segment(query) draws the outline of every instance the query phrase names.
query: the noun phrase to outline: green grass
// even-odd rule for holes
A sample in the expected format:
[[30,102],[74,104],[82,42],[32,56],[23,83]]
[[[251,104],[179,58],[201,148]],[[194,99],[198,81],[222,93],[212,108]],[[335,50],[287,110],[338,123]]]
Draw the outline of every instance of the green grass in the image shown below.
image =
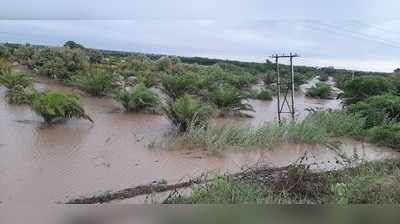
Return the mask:
[[288,168],[286,175],[283,175],[285,179],[263,178],[263,174],[253,174],[245,178],[237,179],[227,176],[218,177],[207,184],[193,185],[191,194],[187,196],[178,195],[176,194],[169,197],[164,203],[171,204],[300,204],[337,204],[341,205],[356,204],[400,204],[400,160],[396,159],[376,162],[363,163],[357,167],[347,168],[341,170],[318,173],[314,173],[303,166],[292,166]]
[[291,143],[318,144],[323,144],[327,142],[330,137],[353,136],[360,136],[363,132],[363,120],[354,115],[343,112],[320,112],[312,113],[303,120],[299,121],[289,121],[285,122],[280,125],[277,122],[267,123],[258,127],[254,127],[246,126],[230,123],[223,125],[212,125],[189,128],[187,132],[172,136],[169,140],[172,144],[172,148],[185,147],[195,149],[199,148],[208,150],[212,152],[218,152],[225,149],[236,147],[247,149],[267,149],[273,146]]
[[333,90],[331,86],[328,84],[322,83],[320,82],[316,84],[317,85],[312,87],[306,92],[306,96],[316,98],[325,99],[329,99],[329,98],[331,95]]

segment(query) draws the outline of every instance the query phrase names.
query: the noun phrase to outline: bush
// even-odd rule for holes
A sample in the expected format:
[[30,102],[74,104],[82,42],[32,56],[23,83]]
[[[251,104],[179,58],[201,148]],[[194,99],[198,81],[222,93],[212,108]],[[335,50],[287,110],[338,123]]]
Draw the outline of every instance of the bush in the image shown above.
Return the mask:
[[104,70],[98,69],[96,69],[86,74],[73,75],[72,79],[72,83],[82,88],[90,94],[94,96],[104,96],[106,95],[112,90],[114,77],[110,72]]
[[51,91],[47,93],[34,93],[32,97],[32,102],[31,106],[34,111],[43,118],[46,123],[51,123],[57,120],[62,120],[74,118],[79,118],[88,120],[92,122],[94,121],[86,114],[84,110],[80,105],[79,100],[79,96],[75,94],[66,94],[59,92]]
[[31,96],[26,90],[26,89],[21,86],[17,86],[13,88],[7,90],[6,94],[7,102],[10,104],[15,104],[20,105],[25,104],[29,104],[31,100]]
[[0,76],[0,84],[6,87],[6,88],[11,89],[17,87],[25,88],[29,87],[33,85],[33,78],[27,75],[22,73],[8,72],[1,75]]
[[392,82],[387,78],[379,76],[367,76],[365,77],[359,77],[347,82],[344,88],[344,93],[342,96],[345,100],[345,104],[348,105],[353,104],[373,96],[381,95],[385,93],[390,93],[394,91],[394,87]]
[[323,99],[328,99],[332,93],[332,91],[333,91],[331,86],[327,84],[323,83],[317,83],[316,86],[311,87],[308,91],[307,90],[306,96]]
[[396,124],[388,124],[376,127],[371,128],[368,132],[368,137],[371,142],[380,144],[381,145],[394,148],[400,149],[400,124],[398,123]]
[[359,114],[366,119],[365,128],[370,128],[375,126],[379,126],[387,122],[400,122],[400,96],[397,96],[389,94],[384,95],[372,97],[363,102],[358,103],[349,107],[349,111],[355,114]]
[[141,83],[134,87],[132,93],[129,93],[126,89],[118,91],[116,95],[114,97],[116,100],[122,104],[126,111],[140,111],[149,108],[156,108],[160,101],[158,95],[147,88],[146,88],[144,84]]
[[247,100],[247,96],[246,96],[237,89],[236,88],[226,84],[222,84],[214,90],[211,94],[211,98],[212,102],[216,105],[220,112],[220,114],[224,116],[227,115],[250,116],[242,113],[244,111],[254,111],[251,105],[247,103],[243,103],[243,101]]
[[173,125],[179,129],[179,131],[183,132],[187,131],[191,127],[196,127],[206,125],[210,116],[210,108],[206,105],[205,105],[200,101],[196,99],[189,95],[185,95],[173,101],[171,100],[167,102],[167,105],[162,108],[164,115],[170,120]]
[[11,66],[9,62],[5,58],[1,58],[0,56],[0,76],[5,75],[11,73]]
[[261,91],[257,94],[256,99],[261,100],[267,101],[271,101],[273,100],[271,92],[268,90],[263,90]]
[[329,75],[325,74],[321,74],[319,77],[319,80],[323,82],[330,80],[329,79]]
[[193,76],[192,76],[188,74],[185,74],[181,75],[166,75],[162,80],[161,85],[162,83],[162,88],[166,95],[167,95],[173,99],[176,99],[186,94],[189,94],[193,92],[194,86],[196,82]]

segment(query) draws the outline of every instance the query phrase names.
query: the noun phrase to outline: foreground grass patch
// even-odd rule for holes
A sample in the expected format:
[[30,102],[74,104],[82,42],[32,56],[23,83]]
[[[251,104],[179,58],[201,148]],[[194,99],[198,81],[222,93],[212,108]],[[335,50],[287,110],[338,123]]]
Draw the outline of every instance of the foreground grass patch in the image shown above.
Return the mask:
[[263,169],[255,169],[247,175],[243,175],[239,177],[226,176],[217,178],[211,182],[204,184],[199,184],[192,187],[192,195],[186,196],[176,194],[172,195],[164,201],[164,203],[175,204],[284,204],[302,203],[323,204],[400,204],[400,159],[370,163],[366,163],[354,168],[347,168],[342,170],[319,173],[310,172],[309,168],[302,166],[291,166],[278,173],[270,173],[264,174]]

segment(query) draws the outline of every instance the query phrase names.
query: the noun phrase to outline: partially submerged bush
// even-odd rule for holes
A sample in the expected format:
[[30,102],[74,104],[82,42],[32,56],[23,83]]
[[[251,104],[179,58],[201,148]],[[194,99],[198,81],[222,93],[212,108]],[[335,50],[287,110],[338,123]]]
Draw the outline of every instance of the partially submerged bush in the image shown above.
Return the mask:
[[211,94],[211,98],[212,102],[216,105],[221,115],[225,116],[225,115],[248,116],[250,116],[243,113],[243,111],[255,111],[250,104],[244,102],[248,98],[241,91],[230,85],[222,84],[214,90]]
[[345,100],[345,104],[348,105],[353,104],[373,96],[381,95],[385,93],[390,93],[394,91],[394,87],[392,82],[387,78],[380,76],[367,76],[365,77],[359,77],[347,82],[344,88],[344,93],[342,96]]
[[378,144],[381,145],[398,149],[400,149],[400,123],[396,123],[394,124],[387,124],[371,128],[368,132],[368,137],[370,141]]
[[0,76],[0,85],[6,86],[7,90],[5,97],[6,96],[8,103],[13,104],[25,104],[30,103],[30,96],[28,88],[31,88],[33,84],[33,80],[30,76],[20,73],[16,73],[9,71],[6,72],[1,75]]
[[11,73],[11,66],[7,59],[0,57],[0,76],[2,75]]
[[115,94],[114,99],[115,99],[122,104],[126,111],[139,111],[150,108],[154,108],[153,109],[157,107],[160,101],[158,95],[147,88],[145,86],[143,83],[139,83],[141,84],[136,85],[131,93],[128,91],[124,89],[119,91]]
[[324,82],[329,80],[329,75],[324,73],[320,75],[319,78],[320,81]]
[[190,94],[192,91],[196,82],[196,81],[193,76],[192,76],[188,74],[184,74],[182,75],[167,75],[163,78],[161,83],[163,91],[172,99],[176,99],[186,94]]
[[171,100],[167,102],[166,106],[162,108],[164,114],[170,121],[170,122],[182,132],[187,131],[191,127],[195,127],[202,126],[206,125],[210,116],[210,110],[209,106],[205,105],[200,101],[189,95],[185,95],[173,101]]
[[21,86],[17,86],[13,88],[7,90],[6,95],[5,95],[9,104],[15,104],[19,105],[26,104],[30,104],[31,100],[31,96],[26,89]]
[[256,99],[266,101],[271,101],[273,100],[272,95],[272,93],[268,90],[262,90],[256,95]]
[[92,122],[94,121],[86,114],[84,110],[80,105],[79,100],[79,96],[75,94],[66,94],[59,92],[52,91],[45,93],[34,93],[32,97],[32,102],[31,106],[34,111],[43,118],[46,123],[51,123],[57,120],[62,120],[74,118],[79,118],[88,120]]
[[30,87],[33,83],[33,79],[31,76],[21,73],[12,72],[8,72],[1,75],[0,76],[0,84],[4,86],[9,89],[15,88],[16,87],[20,87],[25,88]]
[[316,86],[311,87],[306,93],[306,96],[323,99],[328,99],[331,95],[333,90],[331,86],[329,84],[321,83],[317,83]]
[[100,69],[96,69],[86,74],[80,74],[73,76],[72,80],[73,84],[74,84],[82,88],[90,94],[94,96],[104,96],[106,95],[112,90],[114,77],[111,73],[105,70]]
[[372,97],[364,101],[351,106],[349,109],[350,113],[359,114],[366,119],[365,128],[370,128],[375,126],[379,126],[387,122],[400,122],[400,96],[397,96],[389,94],[384,95]]

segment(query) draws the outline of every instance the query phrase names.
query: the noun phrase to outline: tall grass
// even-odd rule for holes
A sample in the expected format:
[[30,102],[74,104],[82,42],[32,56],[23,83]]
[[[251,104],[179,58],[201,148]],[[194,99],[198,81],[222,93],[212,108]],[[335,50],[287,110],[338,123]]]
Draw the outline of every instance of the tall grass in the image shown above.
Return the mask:
[[251,148],[266,149],[273,147],[271,146],[292,143],[317,144],[325,144],[329,137],[352,136],[359,136],[362,132],[363,120],[353,115],[342,112],[316,112],[299,121],[287,121],[280,124],[276,122],[266,123],[258,127],[245,126],[231,123],[223,125],[211,125],[199,127],[191,127],[185,132],[174,137],[172,142],[174,146],[181,146],[194,149],[199,148],[203,148],[213,152],[217,152],[232,147],[238,147],[242,149],[253,149]]

